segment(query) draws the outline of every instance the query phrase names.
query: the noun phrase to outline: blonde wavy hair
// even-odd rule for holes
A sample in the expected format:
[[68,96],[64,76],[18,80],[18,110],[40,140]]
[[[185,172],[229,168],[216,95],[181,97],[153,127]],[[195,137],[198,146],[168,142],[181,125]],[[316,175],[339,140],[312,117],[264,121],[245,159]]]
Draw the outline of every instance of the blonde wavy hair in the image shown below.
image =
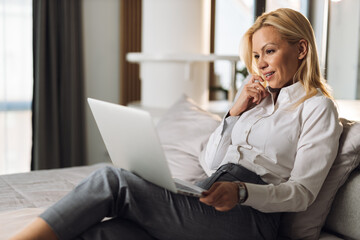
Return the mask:
[[254,33],[261,28],[267,26],[271,26],[277,29],[277,30],[283,38],[291,44],[297,43],[302,39],[307,40],[307,55],[302,61],[297,71],[293,77],[293,82],[299,81],[304,87],[306,94],[304,98],[299,101],[297,105],[317,94],[317,87],[326,96],[332,99],[331,91],[320,71],[320,67],[317,52],[315,38],[313,29],[310,23],[306,17],[300,13],[294,10],[286,8],[280,8],[272,12],[264,13],[259,17],[256,20],[252,27],[250,27],[244,35],[241,42],[240,49],[240,57],[245,64],[249,72],[252,74],[260,75],[259,69],[258,69],[252,52],[252,38]]

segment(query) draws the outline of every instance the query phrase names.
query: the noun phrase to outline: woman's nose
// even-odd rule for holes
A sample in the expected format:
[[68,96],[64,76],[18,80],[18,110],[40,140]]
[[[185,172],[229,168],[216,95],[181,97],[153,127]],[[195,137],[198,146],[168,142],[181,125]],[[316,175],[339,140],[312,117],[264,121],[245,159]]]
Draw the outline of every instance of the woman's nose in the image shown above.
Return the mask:
[[259,57],[257,64],[257,67],[260,69],[265,69],[268,65],[264,58],[263,57]]

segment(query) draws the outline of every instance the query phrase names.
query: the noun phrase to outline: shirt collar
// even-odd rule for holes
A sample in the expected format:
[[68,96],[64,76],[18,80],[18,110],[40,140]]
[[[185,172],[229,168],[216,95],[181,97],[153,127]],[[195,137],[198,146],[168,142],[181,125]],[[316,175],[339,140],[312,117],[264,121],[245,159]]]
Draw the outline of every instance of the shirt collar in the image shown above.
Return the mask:
[[298,81],[298,82],[283,88],[281,88],[280,92],[277,98],[277,102],[285,102],[294,103],[296,102],[306,95],[306,92],[302,84]]

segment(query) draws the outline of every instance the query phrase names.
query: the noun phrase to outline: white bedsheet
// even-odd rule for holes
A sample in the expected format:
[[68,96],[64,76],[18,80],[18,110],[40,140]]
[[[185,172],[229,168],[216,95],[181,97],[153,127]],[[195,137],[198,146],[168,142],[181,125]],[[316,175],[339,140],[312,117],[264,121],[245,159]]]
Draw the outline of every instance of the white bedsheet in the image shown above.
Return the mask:
[[94,171],[109,164],[102,163],[95,165],[60,169],[35,171],[26,173],[4,175],[0,175],[0,240],[4,240],[7,239],[29,223],[46,208],[56,202],[70,191],[82,180]]

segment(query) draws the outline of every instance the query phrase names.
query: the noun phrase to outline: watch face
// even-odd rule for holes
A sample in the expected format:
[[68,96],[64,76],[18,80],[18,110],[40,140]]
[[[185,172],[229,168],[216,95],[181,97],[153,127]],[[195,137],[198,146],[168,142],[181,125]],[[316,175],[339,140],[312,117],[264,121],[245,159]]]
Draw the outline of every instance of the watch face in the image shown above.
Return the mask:
[[241,183],[237,183],[237,184],[239,188],[239,203],[243,203],[246,199],[247,192],[245,186]]

